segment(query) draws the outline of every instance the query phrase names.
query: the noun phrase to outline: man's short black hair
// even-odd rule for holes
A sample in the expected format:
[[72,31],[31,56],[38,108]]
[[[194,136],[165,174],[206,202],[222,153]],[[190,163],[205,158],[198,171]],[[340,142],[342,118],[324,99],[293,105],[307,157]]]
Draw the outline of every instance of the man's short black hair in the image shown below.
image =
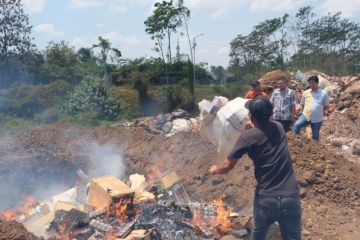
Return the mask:
[[319,83],[319,79],[318,76],[314,75],[312,77],[311,75],[308,79],[308,83],[310,81],[315,81],[313,82]]
[[271,103],[268,99],[264,97],[259,96],[251,100],[250,100],[245,103],[245,107],[249,110],[250,113],[257,121],[262,122],[269,120],[273,113],[273,108]]
[[250,83],[251,86],[255,86],[260,85],[260,82],[257,80],[255,80]]

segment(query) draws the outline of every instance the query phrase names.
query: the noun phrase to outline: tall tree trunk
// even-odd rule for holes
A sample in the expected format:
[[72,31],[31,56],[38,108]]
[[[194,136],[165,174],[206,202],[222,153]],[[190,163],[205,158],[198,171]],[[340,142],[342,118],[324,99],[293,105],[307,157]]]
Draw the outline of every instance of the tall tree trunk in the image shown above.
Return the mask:
[[168,40],[168,63],[171,63],[172,61],[171,46],[171,34],[170,29],[167,30]]
[[[194,63],[193,52],[192,46],[191,44],[191,40],[189,34],[187,21],[185,17],[183,15],[183,21],[185,26],[187,38],[188,40],[189,47],[191,59],[191,62]],[[189,86],[190,94],[194,96],[195,95],[194,90],[194,83],[195,79],[193,79],[193,74],[191,74],[191,78],[190,76],[189,80],[191,79],[193,80],[189,82],[190,84]]]

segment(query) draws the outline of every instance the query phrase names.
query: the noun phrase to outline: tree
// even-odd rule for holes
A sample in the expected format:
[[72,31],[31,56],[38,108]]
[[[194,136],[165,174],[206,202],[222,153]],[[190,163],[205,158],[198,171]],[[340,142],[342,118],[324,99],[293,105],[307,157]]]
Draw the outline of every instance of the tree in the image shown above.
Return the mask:
[[[186,7],[184,5],[184,1],[182,0],[178,0],[177,8],[178,10],[179,15],[185,28],[186,34],[188,41],[189,48],[190,52],[191,62],[193,64],[188,64],[189,70],[190,68],[193,72],[195,67],[194,64],[195,64],[194,57],[194,47],[196,47],[192,45],[189,33],[188,24],[190,17],[190,10]],[[189,87],[190,93],[193,97],[194,103],[195,105],[195,101],[194,82],[195,84],[194,74],[192,74],[192,78],[193,79],[189,78]],[[195,44],[195,43],[196,42],[192,43]]]
[[77,82],[77,73],[74,67],[78,64],[77,57],[74,47],[69,46],[65,41],[58,42],[60,43],[50,42],[44,51],[45,61],[42,67],[43,71],[47,75],[47,79],[45,82],[53,81],[58,79],[62,79],[71,82]]
[[211,66],[210,69],[211,74],[212,74],[214,79],[216,82],[216,84],[226,85],[227,72],[226,71],[222,66]]
[[32,26],[29,25],[29,17],[24,12],[23,7],[20,0],[0,0],[0,57],[3,58],[8,56],[12,54],[20,54],[30,50],[32,46],[30,34],[31,32]]
[[24,12],[24,10],[20,0],[0,0],[0,75],[2,80],[3,80],[1,85],[8,85],[10,80],[24,70],[24,64],[22,61],[21,56],[28,52],[33,48],[32,39],[30,35],[32,27],[29,24],[29,17]]
[[176,32],[178,27],[179,27],[183,24],[179,15],[179,10],[173,5],[173,1],[165,2],[167,1],[161,1],[163,2],[158,2],[154,4],[155,8],[152,15],[148,17],[148,18],[144,23],[146,27],[145,31],[152,36],[152,39],[156,39],[156,46],[160,51],[162,57],[165,63],[165,60],[162,41],[166,35],[167,37],[167,42],[168,42],[166,55],[167,63],[169,63],[172,61],[171,42],[171,34]]
[[[104,76],[103,78],[108,85],[112,85],[112,82],[110,74],[108,72],[108,60],[114,61],[118,60],[122,56],[121,51],[116,48],[112,48],[111,45],[110,41],[99,36],[98,39],[98,44],[94,44],[92,48],[100,48],[100,61],[102,66],[103,64],[104,72]],[[111,54],[113,53],[114,55]]]

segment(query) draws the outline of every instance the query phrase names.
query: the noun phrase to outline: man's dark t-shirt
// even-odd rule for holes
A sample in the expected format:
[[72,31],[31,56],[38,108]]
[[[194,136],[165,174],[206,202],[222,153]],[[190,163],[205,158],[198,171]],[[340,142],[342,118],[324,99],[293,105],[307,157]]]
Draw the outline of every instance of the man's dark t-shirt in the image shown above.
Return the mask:
[[228,157],[230,159],[240,159],[246,152],[253,161],[254,165],[255,177],[257,181],[256,194],[271,197],[281,197],[294,196],[299,194],[299,189],[292,165],[292,162],[288,148],[287,139],[284,131],[280,123],[273,121],[268,121],[260,126],[247,130],[241,134],[237,142]]

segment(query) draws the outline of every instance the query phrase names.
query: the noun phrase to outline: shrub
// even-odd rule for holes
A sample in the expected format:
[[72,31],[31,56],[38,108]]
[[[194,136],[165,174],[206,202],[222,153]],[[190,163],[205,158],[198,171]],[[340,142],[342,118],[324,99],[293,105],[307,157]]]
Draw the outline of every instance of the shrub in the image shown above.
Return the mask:
[[170,85],[162,86],[159,88],[159,92],[162,96],[166,97],[166,109],[169,111],[171,111],[178,107],[182,104],[184,100],[182,96],[182,89],[181,85],[177,84],[178,85]]
[[5,114],[0,113],[0,136],[9,135],[7,134],[12,134],[18,131],[24,131],[29,130],[33,128],[37,125],[31,121],[16,117],[4,115]]
[[60,99],[67,91],[71,89],[71,85],[63,80],[59,80],[46,85],[33,86],[29,85],[20,85],[16,87],[5,89],[0,90],[0,112],[4,114],[29,119],[33,118],[35,114],[38,114],[48,108],[54,107],[55,105],[59,103]]
[[120,103],[118,102],[110,88],[105,85],[104,81],[98,78],[87,77],[79,83],[73,90],[69,95],[64,105],[64,108],[67,113],[74,115],[81,113],[92,112],[96,113],[96,118],[100,120],[115,120],[121,111]]
[[131,79],[133,85],[133,89],[134,89],[138,92],[140,101],[141,100],[146,100],[148,97],[149,80],[149,76],[147,72],[141,72],[137,70],[133,71],[132,71],[129,78]]

